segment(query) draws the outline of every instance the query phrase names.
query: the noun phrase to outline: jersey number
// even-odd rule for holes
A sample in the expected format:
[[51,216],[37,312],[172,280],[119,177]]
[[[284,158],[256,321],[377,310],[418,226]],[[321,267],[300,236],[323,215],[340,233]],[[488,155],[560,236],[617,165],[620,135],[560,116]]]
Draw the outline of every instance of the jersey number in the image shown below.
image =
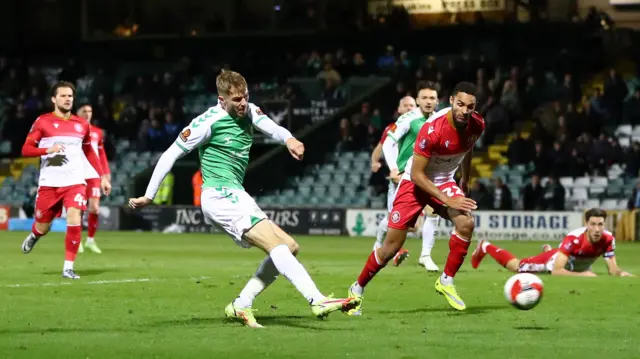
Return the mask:
[[81,207],[86,206],[87,201],[86,201],[85,197],[81,194],[76,194],[76,196],[74,198],[74,202],[75,202]]
[[449,197],[460,196],[464,196],[464,193],[457,187],[447,187],[442,190],[443,193]]

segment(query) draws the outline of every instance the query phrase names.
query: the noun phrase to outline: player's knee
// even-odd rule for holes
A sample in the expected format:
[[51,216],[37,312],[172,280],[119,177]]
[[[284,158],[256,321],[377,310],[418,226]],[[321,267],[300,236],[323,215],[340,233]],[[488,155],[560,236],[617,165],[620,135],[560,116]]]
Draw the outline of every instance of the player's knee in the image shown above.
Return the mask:
[[50,230],[50,223],[36,222],[35,225],[36,230],[43,235],[46,235]]
[[295,242],[289,243],[287,244],[291,253],[295,256],[299,253],[299,245],[298,243],[294,241]]
[[69,208],[67,212],[67,224],[70,225],[80,225],[81,223],[82,216],[82,212],[80,209],[74,208]]
[[89,199],[88,211],[95,214],[99,213],[99,203],[97,200],[93,199],[91,199],[90,201]]
[[456,226],[456,232],[462,236],[466,238],[471,238],[472,235],[475,228],[475,222],[473,217],[471,216],[466,216],[461,219],[458,222]]

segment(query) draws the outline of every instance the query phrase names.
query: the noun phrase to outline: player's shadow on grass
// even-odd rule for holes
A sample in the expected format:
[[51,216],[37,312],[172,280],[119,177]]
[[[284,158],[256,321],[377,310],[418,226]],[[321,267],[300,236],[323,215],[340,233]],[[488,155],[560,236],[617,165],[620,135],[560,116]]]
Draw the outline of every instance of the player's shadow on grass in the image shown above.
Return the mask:
[[[84,269],[78,272],[79,275],[84,276],[90,276],[99,275],[105,273],[115,272],[119,272],[121,270],[118,268],[98,268],[94,269]],[[42,274],[47,275],[60,275],[60,271],[44,271],[46,272],[42,272]]]
[[503,310],[509,308],[508,306],[503,306],[493,305],[491,306],[485,306],[469,307],[464,311],[457,311],[449,307],[425,307],[413,309],[403,310],[397,310],[393,311],[389,310],[385,311],[381,311],[378,313],[385,314],[406,314],[429,313],[445,313],[465,315],[471,315],[482,314],[498,310]]
[[529,331],[545,331],[550,330],[550,327],[534,326],[519,326],[513,328],[514,330]]
[[[259,323],[265,326],[278,326],[298,328],[309,330],[328,331],[335,331],[350,330],[347,328],[334,327],[328,328],[323,328],[311,325],[310,324],[319,322],[320,320],[310,316],[286,315],[281,316],[257,316],[256,319]],[[194,317],[189,319],[160,321],[152,324],[146,324],[145,327],[187,326],[192,325],[207,325],[211,324],[216,325],[235,326],[239,326],[240,324],[224,317],[198,318]]]

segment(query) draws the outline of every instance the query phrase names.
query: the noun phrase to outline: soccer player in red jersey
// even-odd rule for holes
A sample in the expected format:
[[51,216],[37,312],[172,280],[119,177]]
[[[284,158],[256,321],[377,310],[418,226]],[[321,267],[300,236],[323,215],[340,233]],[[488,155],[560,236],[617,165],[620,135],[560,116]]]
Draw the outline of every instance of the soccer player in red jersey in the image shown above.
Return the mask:
[[[87,184],[86,193],[88,200],[87,237],[85,245],[92,252],[100,254],[101,250],[95,241],[94,237],[98,227],[99,219],[99,209],[101,193],[101,179],[97,172],[86,159],[85,162],[85,179]],[[102,129],[92,124],[91,125],[92,115],[92,106],[88,104],[84,104],[78,107],[77,116],[87,121],[90,125],[91,146],[93,150],[99,158],[104,174],[109,181],[111,181],[108,160],[104,148],[104,133]],[[80,244],[79,253],[84,251],[82,243]]]
[[593,208],[585,213],[586,227],[580,227],[568,233],[558,248],[552,249],[550,245],[545,245],[543,253],[520,260],[510,253],[484,240],[480,242],[472,255],[472,267],[476,269],[487,254],[508,270],[514,272],[550,273],[554,275],[567,276],[585,276],[592,277],[597,275],[592,270],[592,265],[598,257],[603,256],[610,275],[623,276],[632,276],[618,267],[614,252],[615,248],[615,239],[612,233],[604,228],[607,214],[604,210]]
[[[476,86],[466,81],[456,84],[450,100],[452,106],[439,111],[428,119],[421,129],[416,140],[413,157],[407,164],[394,201],[388,224],[389,230],[382,247],[371,253],[358,279],[349,289],[349,297],[361,298],[368,283],[394,256],[401,248],[406,239],[408,228],[414,226],[426,205],[431,206],[438,215],[453,222],[455,228],[450,237],[449,246],[450,250],[444,271],[435,284],[436,291],[445,296],[450,306],[458,310],[465,310],[466,306],[455,289],[453,279],[463,262],[467,252],[474,229],[474,222],[470,212],[476,208],[476,202],[464,196],[468,186],[473,146],[485,129],[484,119],[475,111],[476,101]],[[453,179],[458,166],[462,166],[462,176],[459,187]],[[360,305],[352,311],[356,314],[362,310]]]
[[81,225],[82,211],[86,210],[86,187],[84,169],[84,156],[101,176],[101,188],[106,196],[110,193],[111,185],[104,173],[98,157],[91,146],[90,128],[87,121],[76,116],[71,113],[75,91],[73,84],[63,81],[53,86],[51,100],[54,106],[54,111],[40,116],[35,121],[22,148],[22,155],[26,157],[41,157],[41,165],[38,189],[35,206],[35,220],[32,231],[22,244],[22,251],[26,254],[30,252],[40,238],[48,233],[53,219],[61,214],[62,206],[67,210],[67,227],[65,241],[66,250],[62,276],[66,278],[75,279],[81,278],[75,273],[73,266],[81,240]]

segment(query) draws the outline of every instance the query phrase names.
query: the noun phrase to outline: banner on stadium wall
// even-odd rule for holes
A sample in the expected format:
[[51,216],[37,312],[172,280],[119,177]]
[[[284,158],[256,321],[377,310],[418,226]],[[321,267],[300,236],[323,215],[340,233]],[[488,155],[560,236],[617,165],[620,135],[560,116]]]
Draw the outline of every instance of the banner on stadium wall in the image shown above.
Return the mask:
[[[582,213],[578,212],[561,212],[479,211],[474,213],[475,223],[474,239],[503,240],[530,240],[561,241],[569,231],[584,225]],[[350,236],[375,236],[378,223],[386,216],[386,210],[354,209],[348,209],[346,213],[346,229]],[[451,222],[441,219],[436,231],[436,237],[449,237],[453,227]]]
[[[123,215],[128,218],[122,218],[123,230],[145,230],[169,233],[223,233],[220,229],[205,222],[204,216],[200,207],[190,206],[170,206],[164,207],[149,206],[137,211],[131,211],[125,210]],[[286,232],[293,234],[316,235],[337,235],[344,234],[345,222],[345,209],[317,209],[295,208],[262,208],[265,214]]]
[[11,207],[7,205],[0,205],[0,231],[5,231],[9,229],[9,223]]
[[298,101],[293,105],[292,112],[293,117],[292,132],[296,132],[301,129],[318,121],[321,121],[334,114],[340,109],[340,106],[334,106],[325,100],[312,100],[310,101]]
[[[286,100],[272,100],[268,101],[263,101],[259,103],[260,110],[277,124],[293,132],[296,131],[292,128],[291,113],[291,108],[290,101]],[[279,143],[259,131],[256,131],[254,138],[254,143]]]
[[456,13],[471,12],[494,11],[504,11],[506,8],[506,0],[390,0],[369,0],[368,5],[369,14],[374,16],[389,13],[389,5],[397,7],[404,7],[409,14],[433,14]]

